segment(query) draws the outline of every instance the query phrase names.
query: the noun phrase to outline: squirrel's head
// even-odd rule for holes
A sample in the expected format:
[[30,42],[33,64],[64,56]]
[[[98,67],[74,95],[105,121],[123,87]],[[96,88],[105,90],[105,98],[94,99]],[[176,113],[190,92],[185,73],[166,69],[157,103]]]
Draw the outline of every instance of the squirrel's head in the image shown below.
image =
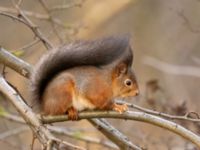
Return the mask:
[[119,63],[114,69],[112,75],[112,81],[113,93],[115,97],[122,97],[122,98],[126,97],[130,97],[135,96],[139,94],[139,90],[135,75],[132,69],[131,70],[131,66],[129,66],[125,63]]

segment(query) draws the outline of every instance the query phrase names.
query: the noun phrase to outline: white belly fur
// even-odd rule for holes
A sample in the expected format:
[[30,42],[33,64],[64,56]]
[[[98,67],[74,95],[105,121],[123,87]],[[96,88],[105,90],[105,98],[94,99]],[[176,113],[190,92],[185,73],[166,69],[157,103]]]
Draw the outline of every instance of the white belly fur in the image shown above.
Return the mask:
[[95,106],[89,102],[90,101],[80,96],[73,98],[73,106],[76,110],[81,111],[87,109],[95,109]]

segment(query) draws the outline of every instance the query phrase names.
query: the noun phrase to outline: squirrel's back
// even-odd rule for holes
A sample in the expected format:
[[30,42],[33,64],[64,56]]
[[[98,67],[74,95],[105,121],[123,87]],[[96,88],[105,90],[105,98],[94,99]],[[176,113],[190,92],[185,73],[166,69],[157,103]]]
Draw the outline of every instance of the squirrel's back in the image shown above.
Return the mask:
[[125,61],[129,61],[128,64],[132,64],[133,55],[129,45],[129,36],[118,36],[116,37],[110,37],[99,39],[92,41],[82,41],[76,42],[69,44],[57,49],[49,51],[42,57],[36,65],[33,73],[31,77],[31,84],[32,96],[34,100],[40,102],[44,91],[49,82],[58,74],[63,71],[73,67],[82,66],[96,66],[98,67],[106,65],[111,64],[119,59],[123,59],[123,56]]

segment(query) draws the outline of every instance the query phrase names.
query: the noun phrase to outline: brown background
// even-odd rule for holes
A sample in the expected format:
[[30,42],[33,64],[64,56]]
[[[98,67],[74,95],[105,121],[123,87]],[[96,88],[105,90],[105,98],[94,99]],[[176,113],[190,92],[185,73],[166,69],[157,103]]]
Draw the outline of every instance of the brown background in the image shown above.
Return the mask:
[[[72,26],[75,30],[57,27],[59,33],[65,43],[75,39],[91,39],[114,34],[131,33],[132,37],[131,41],[134,51],[134,63],[133,67],[137,75],[141,93],[139,97],[130,101],[142,106],[174,114],[178,113],[175,108],[185,109],[183,111],[195,111],[199,113],[200,97],[200,81],[198,77],[179,75],[174,75],[162,72],[156,69],[144,64],[145,56],[151,56],[167,63],[186,66],[189,65],[199,67],[200,64],[194,60],[200,60],[200,4],[200,0],[169,0],[167,1],[161,0],[86,0],[81,7],[76,7],[52,13],[53,17],[61,19],[64,24]],[[176,150],[183,149],[187,150],[194,148],[191,144],[176,135],[162,129],[146,124],[133,121],[114,120],[110,119],[109,121],[122,132],[130,137],[133,142],[149,149]],[[34,34],[24,25],[4,16],[0,16],[0,45],[6,49],[12,51],[21,50],[21,47],[34,40]],[[32,135],[30,131],[26,131],[14,136],[0,140],[0,147],[7,150],[18,149],[29,149]],[[28,102],[30,98],[27,89],[29,81],[11,70],[7,69],[8,73],[7,78],[12,84],[16,86]],[[32,64],[34,64],[45,50],[44,46],[40,42],[32,47],[25,49],[22,58]],[[60,44],[56,35],[52,32],[52,28],[49,22],[31,17],[30,18],[34,23],[38,25],[43,33],[56,45]],[[68,122],[60,124],[66,127],[75,129],[84,128],[89,131],[89,135],[97,137],[104,138],[100,133],[92,128],[85,120],[77,122]],[[158,80],[159,85],[162,89],[153,94],[153,103],[145,98],[146,83],[153,79]],[[22,9],[39,13],[46,14],[38,1],[25,0],[22,4]],[[19,124],[2,119],[0,119],[0,134],[7,131],[20,126]],[[47,3],[49,7],[64,4],[72,3],[75,1],[59,0],[58,1],[50,0]],[[7,110],[16,113],[12,107],[1,97],[0,105]],[[0,0],[0,7],[6,7],[13,8],[12,1]],[[181,123],[197,133],[199,129],[196,125],[191,124]],[[88,149],[101,149],[102,147],[89,144]],[[80,142],[79,145],[86,146],[85,142]],[[185,108],[181,108],[184,101],[186,104]],[[72,142],[77,142],[73,139]],[[80,133],[85,135],[87,133]]]

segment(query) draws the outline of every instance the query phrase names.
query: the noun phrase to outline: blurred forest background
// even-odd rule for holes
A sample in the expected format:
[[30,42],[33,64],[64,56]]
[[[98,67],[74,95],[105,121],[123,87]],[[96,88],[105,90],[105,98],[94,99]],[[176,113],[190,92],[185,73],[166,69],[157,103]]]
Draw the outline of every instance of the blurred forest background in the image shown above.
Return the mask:
[[[183,115],[187,112],[195,112],[200,113],[199,107],[200,105],[200,74],[198,74],[200,69],[200,1],[198,0],[97,0],[46,0],[46,6],[53,9],[46,10],[38,0],[26,0],[21,4],[21,8],[27,15],[39,28],[50,41],[56,46],[78,39],[90,39],[110,35],[116,35],[126,33],[130,33],[132,37],[131,42],[134,52],[134,61],[133,66],[139,83],[140,91],[140,96],[129,101],[141,106],[155,110],[177,115]],[[131,139],[135,143],[145,148],[152,150],[158,149],[163,150],[195,150],[195,146],[182,138],[165,130],[141,122],[120,120],[108,119],[111,123]],[[29,63],[34,64],[46,50],[42,43],[38,42],[31,30],[22,24],[7,17],[0,15],[0,45],[4,48],[12,52],[16,55]],[[30,130],[25,130],[19,133],[5,138],[1,138],[1,134],[9,130],[22,127],[22,125],[0,118],[0,145],[1,149],[10,150],[17,149],[21,150],[30,149],[32,134]],[[84,120],[77,122],[70,122],[60,123],[61,126],[76,131],[76,136],[90,136],[95,138],[106,139],[86,121]],[[29,81],[10,69],[6,68],[6,77],[21,93],[26,100],[29,101],[28,87]],[[12,1],[4,0],[0,0],[0,11],[16,14]],[[90,149],[102,149],[102,146],[86,143],[68,138],[66,139],[74,143],[79,142],[79,144]],[[1,97],[0,102],[0,106],[7,111],[16,113],[15,109]],[[200,133],[200,126],[197,124],[182,122],[178,122],[197,133]],[[68,8],[59,8],[55,6],[68,6]],[[179,67],[174,70],[173,67]],[[178,71],[178,74],[173,73]]]

